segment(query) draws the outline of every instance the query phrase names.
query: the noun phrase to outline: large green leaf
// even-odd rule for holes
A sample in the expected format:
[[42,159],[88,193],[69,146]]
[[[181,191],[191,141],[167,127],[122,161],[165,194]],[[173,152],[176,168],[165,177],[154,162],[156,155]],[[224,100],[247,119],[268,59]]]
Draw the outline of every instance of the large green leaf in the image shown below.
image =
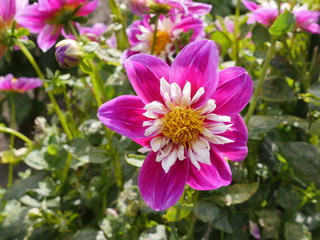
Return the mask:
[[269,31],[272,36],[279,37],[285,34],[293,29],[295,24],[295,18],[293,14],[287,10],[285,10],[275,21],[270,28]]
[[294,98],[294,92],[293,90],[287,83],[284,78],[276,78],[274,79],[269,79],[264,83],[263,88],[261,94],[261,98],[266,101],[271,102],[277,102],[292,101]]
[[288,240],[311,240],[312,238],[311,234],[308,230],[306,226],[300,223],[294,222],[286,222],[285,225],[285,239]]
[[270,35],[267,28],[260,24],[256,24],[252,30],[252,41],[253,41],[255,45],[262,45],[266,42],[269,42],[271,39]]
[[256,213],[259,218],[259,222],[262,226],[263,227],[262,234],[262,239],[278,239],[278,236],[281,222],[280,218],[278,214],[275,210],[264,209],[257,212]]

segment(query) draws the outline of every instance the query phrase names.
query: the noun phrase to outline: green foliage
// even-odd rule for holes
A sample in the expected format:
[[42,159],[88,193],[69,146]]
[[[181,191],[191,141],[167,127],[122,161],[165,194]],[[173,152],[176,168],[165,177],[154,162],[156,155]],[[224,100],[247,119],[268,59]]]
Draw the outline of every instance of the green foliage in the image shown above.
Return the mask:
[[287,10],[285,10],[274,22],[270,28],[269,31],[271,35],[275,37],[279,37],[285,34],[293,29],[295,24],[295,18],[293,14]]

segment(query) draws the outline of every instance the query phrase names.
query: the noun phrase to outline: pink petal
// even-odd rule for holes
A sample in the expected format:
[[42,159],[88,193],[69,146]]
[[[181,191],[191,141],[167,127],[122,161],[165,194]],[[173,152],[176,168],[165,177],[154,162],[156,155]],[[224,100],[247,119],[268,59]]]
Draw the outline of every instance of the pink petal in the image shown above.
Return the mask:
[[35,3],[33,4],[28,6],[17,14],[15,18],[20,25],[24,27],[29,29],[31,33],[39,33],[45,25],[45,20],[49,17],[47,13],[39,11],[38,9],[38,5],[39,4]]
[[199,162],[201,168],[199,170],[192,164],[190,164],[190,171],[187,183],[189,186],[197,190],[211,190],[226,186],[230,184],[232,179],[232,174],[229,166],[226,160],[222,156],[222,155],[214,151],[210,151],[211,165],[205,164]]
[[132,140],[141,145],[144,147],[150,147],[150,141],[151,141],[153,137],[149,137],[147,138],[131,138]]
[[210,12],[212,8],[213,7],[209,4],[194,2],[186,2],[185,4],[187,5],[188,9],[188,13],[198,15],[204,15]]
[[98,110],[98,117],[101,122],[109,128],[114,131],[118,133],[127,137],[134,138],[145,138],[144,132],[146,128],[141,126],[144,121],[151,120],[141,115],[146,111],[143,109],[144,105],[138,96],[124,95],[113,99],[107,102],[100,106]]
[[260,8],[259,5],[254,2],[245,0],[242,1],[243,4],[248,10],[253,11],[259,8]]
[[225,115],[229,116],[238,114],[248,103],[251,97],[253,89],[252,85],[253,85],[252,81],[249,75],[244,68],[237,67],[231,67],[220,71],[219,76],[219,85],[216,90],[212,98],[216,100],[216,104],[217,106],[214,112],[218,114]]
[[16,14],[16,0],[1,0],[0,9],[0,17],[1,21],[3,19],[6,23],[6,21],[10,20],[10,18]]
[[45,52],[51,48],[56,42],[61,33],[62,27],[57,25],[45,25],[45,26],[40,32],[37,39],[37,42],[40,48],[43,52]]
[[213,41],[207,40],[198,40],[184,47],[182,51],[178,54],[172,65],[169,82],[171,83],[176,82],[182,89],[188,80],[192,85],[191,97],[196,93],[199,88],[203,87],[205,91],[204,95],[200,99],[200,100],[196,103],[200,105],[211,97],[215,91],[218,84],[218,51],[216,45]]
[[82,7],[77,11],[76,15],[79,16],[85,16],[91,13],[97,8],[100,3],[100,1],[98,0],[93,0],[87,3],[84,3]]
[[138,182],[139,189],[144,200],[149,207],[157,211],[161,211],[166,209],[174,205],[180,198],[184,190],[189,170],[189,165],[186,160],[182,161],[177,160],[167,173],[163,170],[160,162],[156,162],[155,160],[157,153],[153,152],[150,152],[144,162],[140,171]]
[[142,54],[137,54],[128,58],[124,63],[127,73],[129,79],[135,91],[142,101],[147,104],[148,103],[156,100],[162,102],[164,102],[160,94],[160,80],[163,76],[168,81],[168,75],[170,68],[167,63],[160,59],[156,57],[150,55]]
[[202,19],[193,17],[191,14],[190,16],[184,17],[182,18],[180,22],[175,25],[172,30],[172,32],[177,29],[182,29],[183,31],[184,32],[188,32],[191,28],[193,31],[193,33],[190,39],[190,41],[194,41],[197,39],[202,38],[206,35],[205,34],[204,28],[205,24]]
[[240,161],[244,160],[247,155],[248,151],[247,143],[248,139],[248,131],[246,126],[241,116],[237,115],[231,119],[231,123],[233,123],[233,126],[231,127],[231,131],[226,131],[225,133],[221,134],[220,135],[229,139],[233,140],[234,142],[229,143],[222,145],[216,144],[218,145],[212,145],[216,150],[220,152],[226,157],[230,160],[235,161]]

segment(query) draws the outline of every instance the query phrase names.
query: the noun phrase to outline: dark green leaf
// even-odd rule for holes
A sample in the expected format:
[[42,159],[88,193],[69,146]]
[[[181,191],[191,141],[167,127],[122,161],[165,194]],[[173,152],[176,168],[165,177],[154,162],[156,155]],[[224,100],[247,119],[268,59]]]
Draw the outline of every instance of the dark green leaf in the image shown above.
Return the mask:
[[311,240],[312,238],[311,234],[306,226],[300,223],[294,222],[286,222],[285,225],[285,239],[288,240]]
[[296,70],[289,62],[286,57],[285,57],[281,55],[277,55],[270,61],[270,65],[275,68],[283,74],[293,79],[299,79],[299,74]]
[[292,88],[290,88],[286,81],[282,78],[277,78],[273,79],[269,79],[264,83],[261,95],[261,98],[266,101],[273,102],[280,102],[289,101],[293,100],[294,96],[294,92]]
[[280,218],[276,211],[274,210],[262,209],[264,210],[261,210],[256,213],[259,218],[259,222],[262,226],[263,227],[262,234],[262,239],[278,239],[278,235],[281,222]]
[[293,29],[295,24],[295,18],[293,14],[287,10],[285,10],[275,21],[270,28],[269,31],[272,36],[279,37],[285,34]]
[[256,24],[252,31],[252,41],[253,41],[255,45],[262,45],[266,42],[269,42],[271,39],[270,35],[267,28],[260,24]]

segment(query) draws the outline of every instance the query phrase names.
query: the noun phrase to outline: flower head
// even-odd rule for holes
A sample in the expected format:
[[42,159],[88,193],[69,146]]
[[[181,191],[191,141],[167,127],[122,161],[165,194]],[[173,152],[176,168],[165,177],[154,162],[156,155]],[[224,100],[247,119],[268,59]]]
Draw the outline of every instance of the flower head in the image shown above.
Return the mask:
[[62,68],[68,68],[73,67],[79,64],[79,63],[82,59],[84,55],[84,53],[81,47],[78,43],[78,42],[72,39],[65,39],[56,44],[56,47],[55,56],[59,64]]
[[94,11],[99,4],[99,0],[39,0],[39,2],[31,5],[26,8],[18,15],[17,20],[21,25],[29,29],[33,33],[38,33],[37,43],[41,49],[45,52],[53,46],[60,35],[64,26],[68,25],[69,23],[73,24],[77,17],[82,17],[87,15]]
[[[260,5],[250,1],[244,0],[242,2],[247,9],[252,12],[248,14],[249,18],[247,23],[250,24],[257,22],[262,24],[268,27],[271,26],[278,16],[278,7],[275,1],[264,2]],[[312,11],[308,10],[308,6],[306,5],[295,5],[292,10],[295,17],[297,27],[305,31],[310,32],[316,34],[320,34],[320,26],[318,23],[320,16],[320,11]],[[285,9],[290,10],[291,6],[287,3],[283,3],[280,7],[280,12],[283,12]]]
[[252,93],[252,81],[245,69],[238,67],[233,67],[218,71],[218,52],[214,42],[207,40],[199,40],[188,45],[178,54],[171,67],[159,58],[150,55],[138,54],[127,59],[124,64],[130,81],[138,96],[121,96],[103,104],[98,111],[98,117],[109,128],[123,135],[132,139],[143,146],[141,151],[149,153],[144,162],[140,172],[138,184],[142,196],[147,204],[153,209],[159,211],[166,209],[175,204],[182,195],[185,184],[197,190],[212,190],[230,184],[232,178],[230,168],[225,158],[235,161],[243,160],[247,154],[247,129],[239,113],[249,101]]
[[[12,25],[16,17],[16,15],[28,5],[28,0],[3,0],[0,5],[0,59],[1,59],[7,50],[9,46],[9,45],[6,41],[6,34],[7,34],[9,30],[11,34],[12,26]],[[17,28],[21,27],[18,25],[16,25],[16,29]]]
[[27,91],[38,87],[42,85],[43,84],[41,80],[37,78],[28,78],[26,77],[14,78],[12,74],[7,74],[7,75],[3,77],[1,75],[0,80],[0,91],[6,91],[17,92],[22,93]]
[[171,54],[175,52],[174,46],[176,41],[178,41],[178,45],[182,33],[186,33],[190,31],[191,35],[189,41],[191,42],[197,39],[204,37],[205,33],[204,31],[205,23],[200,19],[194,17],[190,15],[186,16],[180,15],[176,15],[169,17],[161,15],[158,21],[158,26],[156,36],[156,41],[154,45],[154,32],[155,25],[150,23],[150,16],[146,15],[142,20],[137,20],[129,27],[127,31],[132,51],[139,53],[146,53],[150,54],[152,51],[153,44],[154,46],[153,54],[160,57],[164,59]]
[[156,13],[165,14],[169,13],[169,15],[182,13],[187,15],[190,14],[200,15],[204,15],[210,12],[212,7],[210,4],[206,4],[202,3],[194,2],[191,0],[130,0],[129,3],[130,8],[133,13],[141,16],[147,14],[152,13]]

